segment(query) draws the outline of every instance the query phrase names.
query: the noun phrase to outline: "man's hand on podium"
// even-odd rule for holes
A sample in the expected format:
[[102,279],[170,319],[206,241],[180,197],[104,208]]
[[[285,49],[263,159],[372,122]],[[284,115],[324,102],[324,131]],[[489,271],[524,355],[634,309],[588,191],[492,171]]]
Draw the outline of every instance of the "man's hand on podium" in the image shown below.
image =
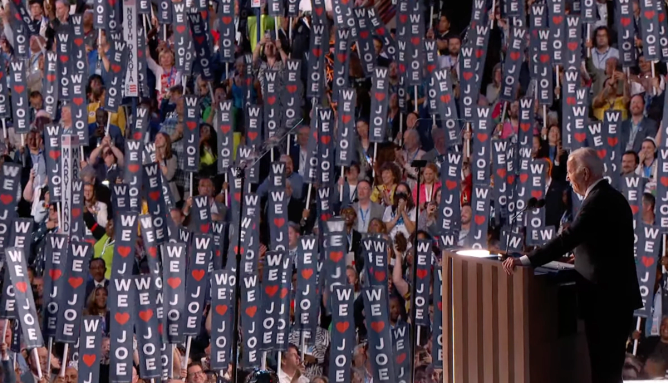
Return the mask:
[[519,258],[508,257],[507,259],[503,261],[503,267],[506,272],[508,275],[512,275],[516,266],[522,266],[522,263]]

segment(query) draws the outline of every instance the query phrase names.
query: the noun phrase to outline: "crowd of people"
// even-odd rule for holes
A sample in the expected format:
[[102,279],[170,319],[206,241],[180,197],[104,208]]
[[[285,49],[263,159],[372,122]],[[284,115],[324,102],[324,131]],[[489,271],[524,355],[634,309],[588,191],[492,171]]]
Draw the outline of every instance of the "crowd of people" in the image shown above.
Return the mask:
[[[34,219],[29,274],[38,315],[42,309],[44,253],[47,236],[61,231],[59,206],[51,201],[45,154],[45,126],[58,123],[65,132],[73,132],[72,104],[62,99],[53,115],[45,110],[46,53],[55,50],[56,30],[67,25],[72,14],[82,14],[89,73],[86,83],[88,142],[84,142],[79,175],[83,183],[84,220],[94,247],[94,259],[90,262],[84,315],[100,316],[103,326],[100,382],[109,380],[110,277],[114,250],[114,202],[110,186],[122,181],[126,169],[125,142],[133,137],[134,106],[147,107],[150,113],[146,141],[155,144],[155,157],[174,202],[168,216],[176,226],[196,231],[191,215],[194,196],[208,196],[213,221],[230,222],[229,180],[219,166],[217,104],[232,100],[235,147],[247,141],[245,112],[248,104],[264,105],[264,73],[271,70],[284,75],[287,58],[303,60],[302,83],[307,84],[307,67],[313,8],[309,1],[300,1],[298,18],[270,17],[263,1],[259,26],[253,9],[235,3],[235,62],[231,66],[219,60],[218,38],[211,38],[214,81],[206,81],[198,74],[177,71],[173,29],[161,26],[155,16],[150,18],[146,49],[148,96],[134,102],[126,98],[120,108],[110,111],[103,108],[110,75],[106,32],[94,29],[94,2],[71,4],[64,0],[30,0],[26,7],[37,32],[30,36],[27,74],[30,108],[30,132],[22,137],[15,131],[10,114],[3,117],[7,132],[0,146],[1,160],[22,166],[18,217]],[[401,92],[400,66],[381,36],[374,35],[374,65],[388,68],[389,95],[385,142],[376,145],[370,141],[371,79],[363,70],[356,45],[350,53],[349,84],[356,90],[354,160],[337,179],[333,210],[344,219],[350,257],[345,275],[361,303],[365,261],[360,243],[365,234],[382,234],[388,243],[389,325],[410,321],[414,237],[433,240],[434,267],[440,267],[441,169],[449,149],[469,153],[463,160],[461,172],[459,244],[464,245],[473,221],[473,159],[469,151],[451,143],[441,120],[430,111],[426,81],[416,92]],[[583,36],[583,51],[582,84],[588,91],[590,120],[602,120],[606,110],[619,110],[624,120],[618,133],[623,154],[618,166],[620,176],[637,175],[649,181],[642,197],[642,221],[649,225],[655,224],[657,171],[666,81],[665,67],[644,59],[639,36],[637,40],[637,66],[622,69],[613,0],[597,0],[597,20],[589,36]],[[517,99],[510,103],[500,100],[505,55],[513,24],[495,2],[477,105],[493,109],[494,136],[512,143],[520,127],[520,98],[536,96],[532,57],[527,55],[520,72]],[[275,160],[285,163],[290,257],[298,257],[299,237],[320,232],[315,198],[308,198],[309,179],[305,172],[310,156],[311,102],[302,98],[302,119],[277,147]],[[553,102],[544,113],[536,112],[531,157],[547,160],[550,166],[545,185],[545,224],[561,232],[574,218],[573,196],[566,175],[568,152],[561,144],[564,125],[558,87]],[[629,329],[629,354],[625,373],[629,379],[664,377],[668,368],[668,321],[662,315],[662,288],[668,277],[659,264],[652,313],[640,330]],[[298,329],[290,332],[288,347],[278,355],[268,355],[267,367],[279,371],[280,383],[328,383],[331,320],[322,310],[315,345],[302,352]],[[38,350],[43,378],[38,380],[38,368],[26,349],[10,350],[16,318],[8,322],[0,353],[5,383],[77,382],[77,362],[60,365],[62,349],[56,346],[50,359],[46,348]],[[452,30],[450,18],[470,16],[437,11],[425,24],[425,39],[436,40],[439,69],[448,69],[453,80],[453,95],[459,99],[460,59],[471,30]],[[201,334],[194,338],[185,364],[185,347],[180,345],[174,353],[174,380],[183,379],[190,383],[230,381],[233,366],[219,375],[209,368],[211,326],[202,326]],[[199,128],[199,171],[194,173],[194,188],[189,185],[189,172],[184,171],[184,95],[197,95],[201,109]],[[365,338],[363,304],[355,305],[357,342],[352,360],[352,383],[373,382],[369,349]],[[429,331],[423,331],[414,359],[416,383],[441,382],[443,378]],[[271,184],[268,155],[261,158],[259,182],[251,188],[261,198],[260,263],[271,246],[266,206]],[[8,2],[0,13],[3,29],[0,48],[9,75],[16,47],[16,21]],[[331,39],[325,67],[327,90],[318,104],[338,110],[332,99],[335,24],[332,2],[324,2]],[[134,274],[149,273],[142,236],[137,237]],[[489,220],[488,249],[500,250],[502,220]],[[390,14],[395,6],[386,2],[355,1],[355,7],[374,7]],[[217,30],[216,3],[212,2],[208,15],[211,35]],[[635,23],[639,23],[640,4],[632,0]],[[416,160],[428,161],[420,171],[410,165]],[[394,21],[390,16],[387,29],[394,36]],[[463,130],[464,141],[471,139],[471,131]],[[574,15],[573,2],[567,2],[567,11]],[[141,380],[135,367],[132,383]],[[208,306],[202,313],[202,321],[210,315]],[[244,92],[250,76],[250,97]],[[525,4],[528,15],[535,0]],[[637,351],[633,350],[633,340],[640,340]],[[149,211],[145,200],[140,213]],[[55,376],[63,368],[65,376]]]

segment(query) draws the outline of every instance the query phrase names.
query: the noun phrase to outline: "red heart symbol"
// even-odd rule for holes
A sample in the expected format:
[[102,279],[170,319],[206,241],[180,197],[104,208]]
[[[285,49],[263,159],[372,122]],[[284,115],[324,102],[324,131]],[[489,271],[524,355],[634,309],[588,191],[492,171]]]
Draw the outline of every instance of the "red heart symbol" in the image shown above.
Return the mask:
[[375,96],[376,100],[380,102],[384,100],[385,98],[385,94],[383,93],[375,93]]
[[313,274],[313,270],[311,269],[306,269],[301,272],[302,277],[305,279],[310,279],[310,278]]
[[646,19],[648,19],[648,20],[653,18],[655,14],[654,11],[645,11],[644,16],[645,14]]
[[285,298],[287,296],[288,290],[287,288],[282,288],[281,291],[281,298]]
[[188,121],[186,124],[189,130],[194,130],[197,126],[197,122],[193,121]]
[[23,293],[25,293],[27,289],[27,285],[26,282],[22,281],[20,281],[14,285],[15,289]]
[[235,254],[237,253],[242,254],[244,253],[244,249],[245,248],[241,247],[239,252],[239,247],[235,246]]
[[117,246],[118,253],[124,258],[125,258],[130,254],[131,250],[132,249],[128,246],[119,246],[118,248]]
[[478,132],[477,137],[480,142],[485,142],[487,140],[488,136],[486,133],[479,133]]
[[148,322],[151,318],[153,315],[153,311],[152,309],[148,309],[144,311],[140,311],[139,316],[144,322]]
[[267,98],[267,100],[269,104],[269,105],[273,105],[274,104],[276,100],[276,96],[271,96]]
[[248,132],[248,139],[249,137],[250,141],[254,141],[257,138],[258,134],[257,132]]
[[115,320],[121,325],[123,325],[127,323],[130,317],[128,313],[116,313],[115,316]]
[[71,213],[72,211],[72,217],[75,218],[79,217],[81,212],[81,209],[79,208],[72,208]]
[[156,258],[157,256],[157,251],[156,247],[151,246],[150,248],[149,246],[148,252],[151,257]]
[[216,310],[217,313],[222,316],[223,314],[224,316],[228,309],[228,306],[226,305],[217,305],[215,310]]
[[83,281],[83,278],[79,277],[70,277],[68,280],[69,284],[75,289],[82,285]]
[[315,11],[318,16],[322,16],[323,8],[316,8]]
[[231,127],[231,125],[221,125],[221,131],[225,134],[226,134],[230,131]]
[[96,360],[96,355],[93,355],[87,354],[83,356],[82,359],[85,364],[90,367],[93,365]]
[[445,95],[441,95],[441,97],[440,97],[442,102],[447,104],[449,103],[451,98],[449,94],[443,94]]
[[81,38],[78,38],[74,39],[74,44],[78,46],[79,48],[83,43],[83,39]]
[[586,133],[576,133],[575,132],[574,137],[578,142],[583,142],[586,138]]
[[61,270],[57,269],[51,269],[50,271],[49,269],[49,274],[53,281],[58,280],[62,274]]
[[599,149],[601,150],[597,150],[597,155],[598,153],[599,158],[604,159],[606,157],[607,151],[606,149]]
[[627,27],[629,24],[630,26],[631,18],[627,17],[623,17],[620,19],[620,23],[625,27]]
[[203,270],[193,270],[192,273],[191,273],[194,279],[199,282],[204,277],[205,273],[205,271]]
[[566,45],[568,45],[569,50],[574,51],[576,51],[578,49],[579,45],[579,43],[575,42],[570,42]]
[[507,179],[506,180],[509,185],[513,185],[514,184],[515,176],[513,175],[508,175]]
[[245,310],[247,315],[252,318],[255,314],[257,310],[257,307],[255,306],[251,306],[253,307],[250,307]]
[[66,55],[62,55],[59,57],[61,62],[64,63],[68,62],[69,61],[69,57]]
[[439,311],[442,311],[442,302],[438,302],[438,306],[437,304]]
[[284,225],[285,221],[285,219],[283,218],[275,218],[274,221],[274,225],[279,228],[280,228]]
[[278,291],[279,287],[276,285],[272,286],[266,286],[265,288],[265,292],[269,297],[273,297]]
[[654,259],[650,257],[644,256],[642,256],[642,263],[648,268],[654,264]]
[[484,50],[482,50],[478,49],[477,51],[476,49],[476,58],[481,58],[484,54]]
[[331,136],[327,135],[323,135],[321,138],[321,143],[325,145],[327,145],[329,144],[331,140]]
[[53,74],[48,74],[47,77],[46,76],[48,82],[55,82],[56,78],[57,77]]
[[181,283],[181,279],[177,277],[172,277],[167,279],[167,283],[172,289],[176,289],[180,284]]
[[574,97],[567,97],[567,104],[573,106],[571,105],[576,105],[576,98]]
[[121,66],[117,64],[112,64],[111,66],[111,70],[115,73],[119,73],[121,70]]
[[382,321],[376,321],[378,322],[374,322],[371,324],[371,328],[376,332],[379,333],[384,329],[385,325],[386,324]]
[[320,57],[322,53],[322,49],[320,48],[315,48],[311,51],[313,51],[314,56],[319,57]]
[[223,19],[222,20],[224,24],[230,24],[232,21],[232,17],[226,16],[221,18]]
[[618,138],[614,137],[608,137],[608,142],[609,146],[613,146],[617,145],[618,141]]
[[240,200],[241,193],[238,192],[234,194],[234,197],[237,202],[241,201]]
[[73,98],[73,103],[77,105],[77,106],[81,106],[83,104],[84,100],[82,97],[76,97],[78,98]]
[[540,60],[542,63],[546,63],[549,62],[550,58],[551,57],[547,54],[542,54],[540,58]]
[[407,20],[407,16],[406,14],[402,14],[399,16],[400,20],[401,23],[405,23]]
[[135,173],[139,171],[140,166],[137,164],[132,164],[128,165],[128,170],[133,173]]
[[142,132],[138,131],[133,133],[133,139],[136,140],[141,140],[142,138]]
[[183,25],[179,25],[176,27],[176,31],[179,33],[184,33],[185,29],[185,26]]
[[563,20],[563,16],[554,16],[553,19],[553,23],[556,24],[560,24]]
[[520,53],[516,51],[510,53],[510,57],[512,61],[516,61],[519,60],[520,56]]
[[501,178],[505,178],[506,174],[506,169],[504,168],[499,168],[498,170],[497,168],[497,173]]
[[374,274],[375,279],[380,282],[384,281],[386,278],[386,274],[385,272],[381,270],[382,271],[375,271]]
[[427,66],[427,70],[430,74],[431,73],[436,69],[436,65],[432,64],[428,65]]
[[540,199],[542,196],[543,192],[539,190],[533,190],[531,193],[532,197],[537,198],[535,199]]
[[476,224],[481,225],[485,222],[486,219],[485,216],[476,215],[475,218],[475,220]]
[[420,37],[412,37],[411,39],[411,43],[415,46],[418,46],[419,45],[421,41]]
[[452,190],[458,187],[458,181],[446,180],[446,188],[447,186],[448,190]]
[[210,225],[211,224],[207,223],[205,224],[201,224],[200,227],[200,231],[203,233],[208,233]]
[[342,121],[345,125],[346,124],[351,121],[352,117],[353,116],[349,115],[343,114],[342,117]]
[[668,177],[661,177],[660,181],[664,186],[668,187]]
[[14,89],[17,93],[22,93],[24,90],[26,88],[22,85],[16,85],[15,84]]
[[155,201],[157,201],[159,198],[161,194],[161,192],[159,191],[154,191],[149,193],[149,198]]
[[419,271],[418,269],[416,273],[418,278],[423,279],[427,276],[428,271],[424,269],[420,269]]
[[632,212],[633,215],[636,215],[637,214],[639,210],[639,206],[637,205],[630,205]]
[[[160,323],[158,325],[158,332],[161,336],[163,333],[163,325],[164,324]],[[140,50],[139,52],[141,52]]]
[[330,259],[334,262],[339,262],[343,257],[343,252],[341,251],[330,252]]
[[521,183],[525,183],[526,182],[528,178],[528,174],[524,173],[522,174],[520,174],[520,181]]
[[403,353],[399,355],[395,358],[397,364],[400,364],[404,362],[406,358],[406,353]]
[[49,151],[49,157],[53,159],[54,160],[58,160],[59,156],[60,158],[61,152],[58,150],[53,150]]
[[365,30],[364,31],[360,31],[360,36],[363,40],[364,39],[368,38],[369,34],[369,32]]
[[198,45],[202,45],[203,41],[204,43],[205,36],[203,36],[199,35],[201,36],[196,36],[195,39]]
[[473,73],[471,72],[464,72],[463,75],[464,79],[468,81],[469,80],[473,77]]
[[349,322],[347,321],[345,322],[339,322],[336,324],[336,328],[340,333],[344,333],[349,327]]
[[287,89],[289,93],[295,93],[297,90],[297,85],[287,85],[286,88]]
[[531,127],[531,124],[529,123],[522,123],[521,122],[520,127],[524,132],[528,132]]

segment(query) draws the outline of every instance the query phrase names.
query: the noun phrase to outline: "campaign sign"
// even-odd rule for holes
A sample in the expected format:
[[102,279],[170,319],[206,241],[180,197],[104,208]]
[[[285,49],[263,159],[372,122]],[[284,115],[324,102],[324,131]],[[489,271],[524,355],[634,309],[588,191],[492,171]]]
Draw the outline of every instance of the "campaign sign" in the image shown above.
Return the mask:
[[334,286],[347,284],[346,267],[346,259],[347,239],[345,229],[345,220],[341,217],[336,217],[331,219],[327,223],[327,235],[325,243],[325,262],[324,267],[327,272],[325,276],[326,282],[330,292],[333,293]]
[[287,212],[288,198],[285,193],[286,178],[285,175],[285,163],[279,162],[275,162],[271,164],[268,192],[267,209],[270,236],[269,249],[277,251],[288,251],[288,217]]
[[441,69],[433,72],[436,82],[439,111],[439,115],[442,123],[442,127],[446,129],[446,141],[450,147],[462,144],[462,138],[460,132],[460,124],[458,120],[458,116],[456,100],[453,94],[453,88],[454,84],[448,69]]
[[[55,104],[56,100],[53,94],[48,93],[51,89],[48,82],[48,78],[55,81],[55,74],[53,74],[48,70],[55,70],[55,66],[56,62],[55,53],[47,52],[47,56],[45,59],[45,77],[47,80],[44,95],[44,106],[46,111],[52,116],[54,116]],[[0,118],[4,119],[10,116],[10,99],[8,95],[7,83],[3,81],[0,81]],[[4,57],[0,57],[0,79],[8,77],[6,63]],[[54,60],[50,61],[49,62],[49,58]]]
[[88,276],[89,264],[90,260],[93,255],[93,249],[90,244],[83,242],[71,242],[67,259],[67,281],[62,283],[62,295],[58,298],[60,299],[59,306],[63,310],[59,310],[58,325],[56,331],[56,342],[74,344],[78,340],[81,321],[80,315],[86,305],[86,283]]
[[442,267],[434,267],[432,276],[433,286],[432,299],[434,315],[432,319],[432,362],[435,368],[442,368],[443,364],[443,317],[442,302],[443,298],[442,293]]
[[211,325],[211,352],[210,365],[211,369],[219,371],[226,370],[231,361],[232,339],[232,326],[235,310],[233,291],[233,287],[235,283],[236,277],[233,273],[225,270],[217,270],[212,273],[212,280]]
[[128,50],[126,44],[123,40],[122,33],[110,33],[107,37],[111,45],[108,56],[110,62],[109,75],[105,83],[106,87],[105,100],[103,109],[111,113],[116,113],[122,104],[122,94],[123,90],[122,83],[124,80],[127,67],[127,62]]
[[86,234],[91,231],[86,226],[83,216],[84,199],[83,194],[83,181],[79,180],[74,180],[72,183],[70,213],[71,218],[70,227],[70,241],[84,241]]
[[224,173],[232,166],[234,145],[234,132],[232,128],[233,123],[232,110],[232,100],[227,100],[219,103],[216,116],[216,120],[218,128],[216,130],[218,149],[218,169],[219,173]]
[[[637,34],[636,27],[637,25],[634,19],[633,7],[631,1],[619,1],[615,14],[616,18],[617,35],[620,59],[621,63],[624,67],[632,67],[636,65],[636,59],[637,51],[635,41]],[[595,3],[595,0],[585,0],[585,2]]]
[[[201,13],[189,13],[188,16],[194,45],[196,60],[199,64],[199,69],[202,79],[206,81],[212,81],[214,77],[211,60],[211,50],[208,31],[208,18],[204,18]],[[204,8],[202,11],[208,11],[208,2],[204,1]],[[202,2],[198,0],[198,4]]]
[[488,220],[490,209],[490,192],[489,187],[477,185],[473,187],[473,194],[471,206],[473,215],[469,233],[466,238],[468,247],[472,249],[487,249],[487,236],[489,224]]
[[657,61],[661,58],[659,42],[659,23],[658,14],[656,10],[657,5],[655,0],[640,0],[639,3],[640,7],[639,26],[639,35],[642,40],[642,49],[644,58],[649,61]]
[[389,100],[388,92],[389,88],[388,75],[388,68],[377,67],[373,69],[372,84],[372,88],[370,93],[371,101],[371,111],[368,137],[370,142],[375,143],[385,141],[387,136],[387,116]]
[[387,283],[384,285],[363,287],[362,293],[364,301],[365,319],[367,326],[368,345],[371,357],[371,363],[374,382],[396,382],[395,373],[395,365],[393,357],[392,341],[390,329],[387,289]]
[[332,310],[331,343],[329,365],[329,381],[333,383],[346,383],[351,381],[351,366],[353,351],[356,339],[354,313],[354,302],[355,298],[352,286],[347,286],[340,285],[333,287],[333,292],[330,296]]
[[[476,107],[480,87],[477,73],[476,72],[477,57],[475,55],[473,41],[471,41],[462,47],[459,57],[459,87],[460,91],[459,104],[460,117],[467,122],[474,122],[474,111]],[[438,112],[436,92],[436,83],[430,68],[436,68],[437,61],[436,48],[430,44],[435,44],[435,41],[425,41],[425,45],[427,50],[427,70],[429,73],[430,82],[429,93],[429,111]],[[429,57],[433,57],[433,62],[429,62]]]
[[77,366],[78,374],[78,383],[98,382],[100,378],[101,341],[102,335],[101,317],[97,316],[88,315],[82,316],[80,325],[81,331],[79,335],[78,362]]
[[499,95],[500,100],[508,102],[512,102],[516,99],[519,86],[520,71],[524,60],[524,53],[526,42],[526,29],[522,27],[513,27],[511,30],[510,42],[508,48],[508,50],[503,67],[502,83]]
[[301,117],[301,107],[303,87],[301,80],[302,61],[295,59],[288,59],[285,63],[284,76],[283,80],[284,90],[280,97],[281,97],[283,114],[283,125],[287,127],[292,127]]
[[374,44],[373,35],[366,14],[368,8],[362,7],[357,7],[353,9],[355,17],[354,18],[357,22],[353,36],[357,41],[358,54],[360,58],[360,64],[364,72],[365,79],[366,78],[373,76],[377,59]]
[[508,174],[507,171],[507,153],[509,140],[503,140],[496,138],[492,140],[492,157],[493,169],[494,171],[492,175],[494,181],[492,198],[495,200],[495,208],[497,223],[501,217],[506,218],[508,215],[508,189],[511,185],[507,181]]
[[382,237],[374,236],[368,236],[362,239],[361,243],[365,261],[365,268],[367,271],[367,280],[370,286],[387,286],[388,282],[388,271],[387,242]]
[[[70,100],[71,96],[70,77],[73,71],[72,68],[72,62],[70,62],[70,54],[73,36],[70,36],[71,29],[69,25],[60,25],[56,31],[56,51],[58,55],[58,72],[60,81],[59,82],[59,101]],[[12,67],[12,72],[14,72],[16,68]],[[27,126],[26,129],[30,129]]]
[[34,221],[30,218],[15,218],[12,223],[11,227],[10,236],[8,243],[8,247],[12,247],[21,248],[25,252],[28,257],[32,254],[32,236]]
[[261,310],[261,298],[258,274],[243,274],[241,284],[240,319],[240,323],[243,323],[242,329],[242,347],[243,351],[242,360],[243,369],[259,367],[261,362],[261,354],[259,354],[262,333],[260,329],[261,323],[261,314],[257,312]]
[[298,250],[298,254],[296,262],[297,276],[297,283],[295,299],[295,319],[299,326],[302,334],[306,340],[306,344],[314,344],[320,304],[318,297],[319,293],[316,288],[316,269],[318,256],[317,249],[317,239],[314,235],[301,236]]
[[565,0],[552,0],[548,2],[549,20],[549,27],[550,41],[552,42],[552,46],[548,48],[552,53],[552,61],[554,65],[560,65],[563,63],[564,37],[564,33],[565,25],[564,20],[566,16],[566,8]]
[[111,192],[112,196],[111,200],[114,213],[115,216],[118,216],[120,212],[130,212],[130,197],[128,191],[128,185],[124,183],[111,185]]
[[264,72],[264,79],[263,100],[265,101],[264,106],[264,131],[263,140],[268,140],[268,139],[278,135],[282,118],[281,113],[282,108],[281,89],[281,78],[278,70],[268,70]]
[[431,322],[429,316],[429,309],[431,278],[431,271],[433,254],[431,247],[431,241],[427,239],[419,239],[417,246],[417,255],[416,262],[417,266],[416,275],[417,277],[415,291],[416,291],[415,298],[412,303],[415,310],[415,325],[427,327],[431,326]]
[[441,233],[450,232],[459,232],[461,227],[460,196],[461,166],[462,168],[462,153],[454,150],[448,149],[446,155],[446,160],[441,165],[440,179],[442,184],[441,191],[441,198],[439,202],[438,221],[439,229]]
[[23,249],[14,247],[5,248],[5,261],[14,290],[17,313],[17,317],[21,323],[22,339],[27,349],[39,348],[44,346],[41,330],[39,326],[39,318],[36,313],[33,295],[28,275],[26,255]]
[[219,270],[223,269],[225,264],[226,258],[226,250],[229,245],[229,237],[228,233],[229,223],[225,222],[219,222],[211,221],[212,226],[214,251],[213,256],[213,270]]
[[309,69],[308,73],[306,95],[307,99],[320,99],[324,93],[325,78],[323,69],[325,64],[325,54],[323,47],[325,43],[327,35],[327,26],[320,24],[314,24],[311,29],[310,33],[309,50],[307,56],[307,64]]
[[44,131],[45,138],[44,143],[45,147],[44,152],[44,156],[46,168],[46,173],[49,181],[50,202],[59,202],[62,194],[61,184],[60,163],[61,150],[60,147],[60,138],[62,131],[60,124],[50,124],[45,126]]
[[79,142],[85,143],[89,143],[88,116],[88,103],[84,95],[85,93],[86,85],[83,81],[87,78],[85,74],[78,73],[71,74],[70,85],[73,94],[70,106],[73,133],[79,137]]
[[5,265],[2,270],[3,276],[2,291],[2,295],[0,295],[0,318],[5,319],[15,319],[17,314],[16,311],[16,296],[13,285],[11,281],[8,267]]
[[29,102],[27,80],[27,62],[16,57],[10,62],[11,74],[11,85],[13,120],[14,130],[16,134],[27,134],[30,130]]
[[117,278],[112,278],[109,285],[110,293],[110,297],[114,296],[113,303],[110,308],[110,347],[110,380],[113,382],[126,382],[131,381],[132,377],[133,357],[133,339],[135,319],[136,303],[135,301],[136,297],[134,277],[121,275]]
[[129,187],[128,192],[130,196],[130,210],[136,212],[141,211],[141,200],[140,195],[143,184],[143,170],[142,145],[141,141],[131,140],[125,140],[125,165],[123,171],[123,180]]
[[355,153],[353,145],[356,130],[355,123],[356,91],[352,88],[341,88],[339,94],[337,116],[337,147],[335,161],[336,166],[350,166],[353,161],[353,157]]
[[490,173],[491,143],[492,133],[494,129],[491,117],[492,108],[479,106],[474,109],[472,140],[473,138],[472,153],[472,158],[471,171],[473,175],[473,185],[490,186]]
[[9,224],[16,215],[16,207],[18,203],[17,199],[21,185],[20,183],[21,165],[6,162],[2,164],[2,173],[0,176],[0,253],[6,247],[8,247],[7,242],[9,238],[10,230]]
[[186,277],[186,294],[185,298],[187,302],[183,328],[183,334],[189,336],[198,336],[201,325],[201,314],[204,308],[204,301],[208,278],[208,267],[212,257],[211,251],[212,241],[211,235],[207,234],[195,233],[190,251],[188,265],[188,273]]
[[143,379],[159,378],[162,374],[160,345],[163,328],[157,316],[156,293],[151,275],[133,276],[135,286],[137,310],[135,320],[135,330],[137,337],[137,343],[139,350],[139,376]]
[[223,63],[230,63],[234,62],[235,56],[235,42],[236,34],[234,18],[235,20],[235,3],[231,0],[222,0],[218,2],[218,22],[219,41],[218,39],[219,54]]
[[200,135],[199,122],[201,114],[200,113],[199,97],[194,95],[186,95],[184,98],[185,113],[184,120],[184,127],[183,131],[184,137],[184,171],[195,173],[199,171],[199,166],[200,156],[199,152],[200,148]]
[[250,147],[256,152],[260,152],[262,149],[263,138],[262,134],[263,120],[262,106],[248,105],[245,111],[246,130],[245,135],[246,137],[245,144]]
[[65,280],[63,273],[67,264],[68,244],[68,235],[51,233],[46,236],[46,244],[44,252],[46,259],[46,266],[43,274],[44,292],[42,300],[42,328],[44,336],[48,338],[56,335],[57,324],[60,307],[60,298]]
[[[335,50],[333,58],[334,64],[334,68],[331,97],[333,102],[340,103],[340,92],[349,86],[349,72],[350,68],[349,61],[349,51],[352,44],[350,37],[350,30],[346,29],[336,29],[335,46]],[[335,10],[342,7],[337,7]]]
[[653,310],[655,279],[656,281],[656,262],[658,262],[659,249],[661,248],[663,239],[660,228],[658,227],[638,222],[642,246],[638,246],[635,258],[636,262],[636,270],[641,296],[643,303],[643,307],[634,311],[634,316],[646,318],[651,316]]
[[162,192],[163,188],[162,173],[157,163],[152,163],[144,166],[144,188],[146,195],[147,206],[155,236],[155,242],[160,243],[166,242],[167,237],[167,220],[172,218],[167,216],[169,212],[167,209],[164,196]]
[[285,312],[289,310],[289,306],[284,305],[284,299],[290,292],[288,288],[282,286],[284,277],[283,267],[287,263],[283,260],[289,257],[287,251],[268,251],[265,256],[265,262],[263,270],[262,287],[262,310],[263,316],[261,334],[261,341],[260,350],[273,350],[277,349],[278,345],[282,345],[287,341],[286,336],[286,331],[280,331],[280,329],[287,329],[290,325],[284,321]]
[[621,164],[622,151],[621,144],[619,141],[619,137],[621,133],[621,111],[607,110],[604,115],[603,128],[606,138],[604,143],[607,153],[604,160],[605,172],[609,178],[611,184],[614,188],[619,189],[620,181],[619,177],[620,175],[619,165]]
[[163,279],[164,309],[167,320],[167,335],[168,343],[173,344],[181,343],[185,340],[183,314],[186,304],[185,283],[186,245],[182,243],[167,243],[163,245],[164,250],[162,259],[163,267]]
[[[411,375],[412,363],[410,344],[410,325],[404,321],[400,321],[392,330],[392,335],[394,358],[394,370],[396,373],[396,383],[410,383],[409,380]],[[441,333],[434,332],[434,336],[442,337]],[[435,364],[436,361],[432,356],[432,360]]]
[[209,201],[209,197],[205,195],[201,195],[193,197],[192,219],[193,225],[194,230],[203,233],[209,233],[211,224],[211,209]]
[[122,212],[116,215],[117,219],[114,220],[114,236],[115,242],[114,247],[113,264],[108,266],[113,270],[111,272],[112,280],[120,276],[127,275],[131,275],[135,259],[135,246],[137,237],[138,219],[137,213],[131,212]]

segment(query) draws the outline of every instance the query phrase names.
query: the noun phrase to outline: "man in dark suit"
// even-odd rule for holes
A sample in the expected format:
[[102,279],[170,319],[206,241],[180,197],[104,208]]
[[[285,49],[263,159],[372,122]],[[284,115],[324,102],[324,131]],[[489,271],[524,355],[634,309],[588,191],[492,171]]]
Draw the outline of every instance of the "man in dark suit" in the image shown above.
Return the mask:
[[655,137],[658,131],[658,127],[655,121],[644,116],[645,106],[645,101],[642,95],[641,94],[631,97],[630,106],[631,117],[622,122],[620,140],[622,151],[632,150],[637,153],[640,152],[643,140],[647,137]]
[[642,307],[634,256],[634,227],[631,209],[626,199],[603,179],[603,163],[593,148],[581,148],[571,154],[567,163],[567,177],[576,193],[585,197],[580,210],[570,226],[544,246],[535,250],[527,256],[506,259],[502,265],[510,275],[516,265],[539,267],[571,251],[575,253],[575,269],[577,273],[577,295],[588,343],[593,383],[621,383],[625,354],[625,344],[632,326],[634,310]]
[[90,261],[89,266],[89,271],[91,278],[87,283],[86,288],[86,301],[92,292],[98,287],[103,287],[108,288],[109,282],[105,277],[106,270],[106,266],[105,261],[101,258],[95,258]]

